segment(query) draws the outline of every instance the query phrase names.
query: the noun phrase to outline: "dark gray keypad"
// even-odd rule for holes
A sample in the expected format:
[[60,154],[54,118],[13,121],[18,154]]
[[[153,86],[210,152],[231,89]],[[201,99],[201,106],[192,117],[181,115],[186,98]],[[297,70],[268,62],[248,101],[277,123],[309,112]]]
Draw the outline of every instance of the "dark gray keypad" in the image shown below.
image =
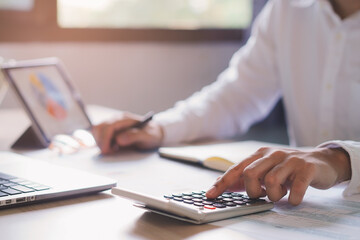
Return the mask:
[[178,202],[182,202],[188,205],[193,205],[199,207],[203,207],[209,209],[218,209],[229,208],[253,204],[259,202],[265,202],[265,199],[253,199],[249,198],[246,194],[237,192],[226,192],[214,199],[208,199],[205,195],[206,191],[193,191],[195,192],[177,193],[164,195],[164,198],[168,199],[172,199]]

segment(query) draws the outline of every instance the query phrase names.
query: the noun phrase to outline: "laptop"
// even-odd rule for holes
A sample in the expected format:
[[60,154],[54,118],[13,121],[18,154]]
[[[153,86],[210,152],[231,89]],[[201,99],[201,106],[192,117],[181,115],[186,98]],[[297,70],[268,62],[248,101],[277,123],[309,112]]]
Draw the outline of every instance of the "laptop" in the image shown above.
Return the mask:
[[0,209],[15,206],[39,202],[47,200],[94,193],[106,190],[116,186],[116,181],[105,177],[74,169],[63,167],[43,161],[10,152],[5,151],[0,153]]
[[[80,129],[87,130],[91,129],[91,123],[85,111],[79,94],[71,84],[69,76],[65,73],[64,68],[58,59],[53,58],[11,62],[1,65],[1,69],[11,88],[18,97],[32,124],[13,146],[23,148],[43,148],[48,147],[54,138],[60,134],[72,134]],[[116,185],[116,181],[105,177],[62,167],[18,154],[6,151],[0,152],[0,209],[18,205],[59,198],[98,192],[112,188]]]

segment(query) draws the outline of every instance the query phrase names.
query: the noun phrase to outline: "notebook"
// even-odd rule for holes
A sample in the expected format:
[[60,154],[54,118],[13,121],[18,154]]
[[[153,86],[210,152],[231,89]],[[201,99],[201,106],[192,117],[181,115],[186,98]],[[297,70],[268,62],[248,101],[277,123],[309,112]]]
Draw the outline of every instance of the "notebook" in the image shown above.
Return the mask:
[[79,195],[94,193],[109,189],[116,186],[116,181],[105,177],[96,175],[78,170],[63,167],[38,160],[14,153],[5,151],[0,153],[0,209],[21,205],[39,202],[47,200],[55,199]]
[[255,141],[242,141],[240,142],[214,143],[206,144],[175,147],[163,147],[159,148],[159,152],[160,156],[167,158],[195,163],[197,163],[203,166],[208,168],[225,172],[228,168],[237,163],[241,161],[248,156],[256,151],[260,148],[265,146],[272,147],[287,147],[289,146],[278,144]]

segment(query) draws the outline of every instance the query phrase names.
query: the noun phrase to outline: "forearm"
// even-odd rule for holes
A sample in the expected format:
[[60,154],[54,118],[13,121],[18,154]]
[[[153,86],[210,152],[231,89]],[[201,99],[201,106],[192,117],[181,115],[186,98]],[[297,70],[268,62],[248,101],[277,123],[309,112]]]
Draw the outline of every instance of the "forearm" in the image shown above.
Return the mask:
[[207,138],[225,138],[230,137],[236,134],[240,134],[246,131],[249,124],[244,124],[245,122],[240,120],[237,116],[241,115],[245,116],[247,114],[241,114],[241,108],[239,108],[240,103],[246,99],[240,99],[241,93],[237,89],[241,88],[235,82],[231,82],[222,74],[223,78],[206,87],[189,98],[179,102],[172,108],[155,116],[155,120],[164,126],[164,133],[165,135],[164,144],[170,143],[185,142]]

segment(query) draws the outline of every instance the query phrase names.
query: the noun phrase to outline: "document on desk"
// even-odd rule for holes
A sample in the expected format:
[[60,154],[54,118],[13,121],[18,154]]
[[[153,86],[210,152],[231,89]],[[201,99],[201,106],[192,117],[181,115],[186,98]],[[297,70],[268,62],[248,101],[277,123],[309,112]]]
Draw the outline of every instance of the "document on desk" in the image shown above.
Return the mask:
[[286,199],[277,203],[272,211],[265,212],[219,222],[212,224],[239,232],[255,239],[312,239],[316,240],[323,239],[359,239],[360,233],[360,195],[356,195],[345,199],[342,196],[342,191],[345,187],[336,187],[328,190],[318,190],[309,188],[303,203],[298,206],[294,207],[287,203]]

